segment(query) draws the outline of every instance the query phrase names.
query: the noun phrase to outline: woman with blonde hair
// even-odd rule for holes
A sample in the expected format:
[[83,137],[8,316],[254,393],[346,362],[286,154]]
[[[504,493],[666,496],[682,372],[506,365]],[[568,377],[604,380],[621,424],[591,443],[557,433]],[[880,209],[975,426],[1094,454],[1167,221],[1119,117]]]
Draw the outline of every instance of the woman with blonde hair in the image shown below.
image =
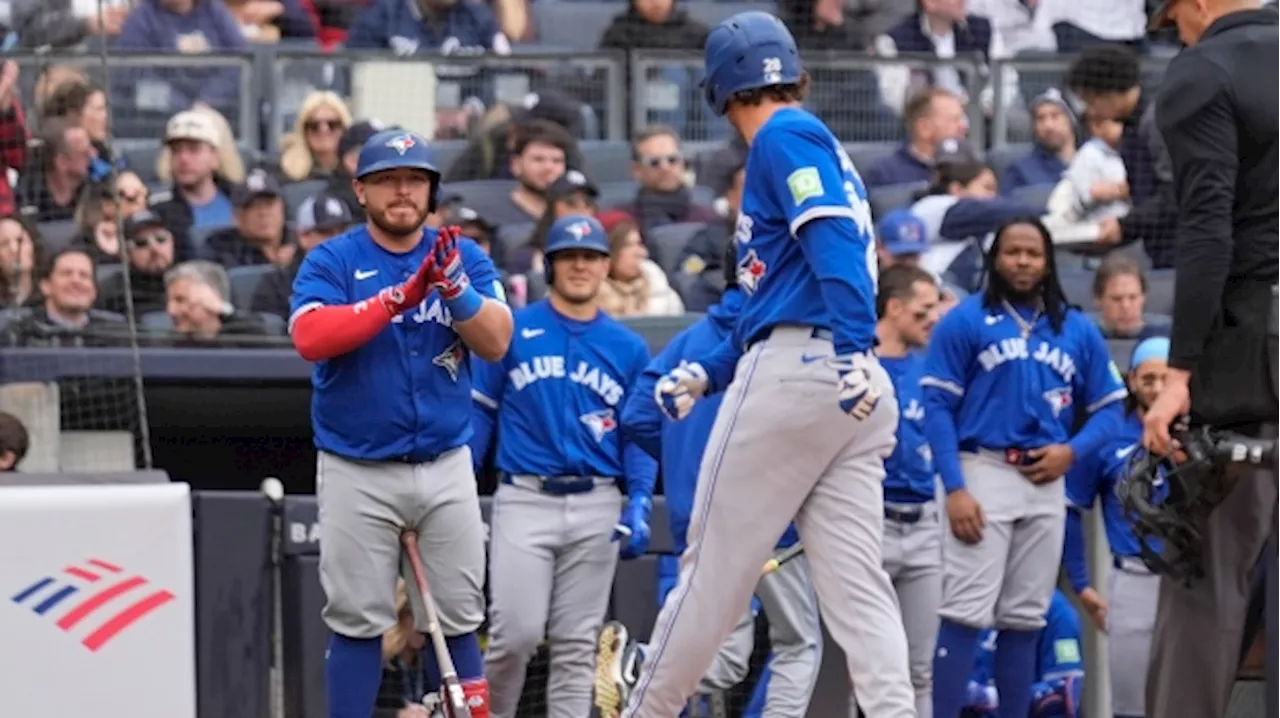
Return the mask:
[[598,296],[599,307],[605,312],[616,318],[631,316],[671,316],[685,313],[683,302],[672,287],[662,268],[650,259],[636,223],[628,214],[620,212],[605,212],[597,216],[608,232],[610,252],[610,267],[608,276],[601,284]]
[[341,160],[338,150],[340,140],[345,130],[352,125],[352,117],[346,105],[338,95],[330,91],[314,91],[306,97],[295,121],[293,131],[281,139],[280,172],[283,181],[292,182],[329,177],[337,168]]
[[[229,122],[222,114],[205,105],[197,104],[191,110],[209,116],[217,130],[219,141],[217,150],[219,157],[217,174],[232,184],[240,184],[245,180],[246,169]],[[165,145],[161,150],[156,163],[156,177],[165,182],[172,182],[171,161],[171,149]]]
[[422,702],[427,690],[425,663],[421,656],[426,644],[425,636],[415,630],[414,620],[408,599],[406,583],[398,579],[396,590],[397,623],[383,635],[382,649],[383,673],[375,707],[375,718],[411,718],[428,715]]

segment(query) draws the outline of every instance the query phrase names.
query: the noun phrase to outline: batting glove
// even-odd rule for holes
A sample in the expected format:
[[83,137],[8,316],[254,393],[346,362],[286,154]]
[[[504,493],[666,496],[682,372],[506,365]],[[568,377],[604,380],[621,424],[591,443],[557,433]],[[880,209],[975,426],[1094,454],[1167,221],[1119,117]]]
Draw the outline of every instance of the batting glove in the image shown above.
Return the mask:
[[649,521],[652,508],[652,500],[645,496],[634,496],[629,499],[623,510],[620,521],[614,532],[612,540],[622,542],[620,555],[622,559],[629,560],[643,556],[647,551],[650,542],[651,532]]
[[869,369],[871,362],[870,355],[865,352],[833,357],[827,364],[838,372],[838,390],[839,404],[842,411],[857,420],[864,420],[872,413],[881,398],[880,392],[871,383]]
[[655,400],[663,412],[673,420],[681,420],[689,414],[696,400],[702,397],[708,389],[708,376],[702,366],[696,363],[681,362],[679,366],[658,381],[655,386]]
[[376,299],[389,313],[393,317],[398,316],[405,311],[421,304],[431,289],[431,277],[437,272],[434,254],[429,253],[413,276],[401,284],[391,287],[386,287],[379,292]]
[[437,270],[431,278],[431,288],[436,290],[444,301],[448,302],[458,299],[472,283],[466,271],[461,256],[458,243],[461,229],[455,226],[440,228],[432,253]]

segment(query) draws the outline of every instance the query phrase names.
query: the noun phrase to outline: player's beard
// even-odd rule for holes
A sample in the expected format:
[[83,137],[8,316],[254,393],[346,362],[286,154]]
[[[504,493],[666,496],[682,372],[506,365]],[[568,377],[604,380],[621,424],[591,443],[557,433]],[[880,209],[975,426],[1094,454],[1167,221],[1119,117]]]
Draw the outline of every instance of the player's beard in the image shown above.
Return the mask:
[[424,225],[429,213],[424,209],[415,209],[416,222],[410,224],[392,221],[388,218],[390,207],[379,211],[368,211],[368,219],[382,231],[392,237],[401,238],[408,237],[419,231]]

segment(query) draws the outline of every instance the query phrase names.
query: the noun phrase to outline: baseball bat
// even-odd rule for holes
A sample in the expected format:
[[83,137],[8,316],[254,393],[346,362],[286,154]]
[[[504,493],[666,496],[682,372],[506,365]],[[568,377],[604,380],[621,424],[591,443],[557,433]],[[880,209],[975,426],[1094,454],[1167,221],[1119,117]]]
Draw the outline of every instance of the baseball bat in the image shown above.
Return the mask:
[[761,577],[768,575],[803,553],[804,549],[803,545],[797,542],[766,561],[762,569]]
[[431,640],[441,674],[444,703],[448,710],[448,718],[471,718],[471,714],[444,636],[439,623],[436,607],[430,593],[424,568],[418,550],[418,536],[416,531],[408,530],[401,534],[401,544],[408,558],[416,585],[423,602],[427,623],[427,630]]

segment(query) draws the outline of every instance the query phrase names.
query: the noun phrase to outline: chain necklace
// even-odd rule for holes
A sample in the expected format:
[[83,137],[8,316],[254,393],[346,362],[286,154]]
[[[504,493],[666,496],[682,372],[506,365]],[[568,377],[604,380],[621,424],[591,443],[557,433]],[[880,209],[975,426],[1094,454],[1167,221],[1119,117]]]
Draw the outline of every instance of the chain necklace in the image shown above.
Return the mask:
[[1006,299],[1002,299],[1003,306],[1007,314],[1011,317],[1018,327],[1023,340],[1027,340],[1030,336],[1043,312],[1043,307],[1038,308],[1033,316],[1029,321],[1024,319],[1010,303]]

